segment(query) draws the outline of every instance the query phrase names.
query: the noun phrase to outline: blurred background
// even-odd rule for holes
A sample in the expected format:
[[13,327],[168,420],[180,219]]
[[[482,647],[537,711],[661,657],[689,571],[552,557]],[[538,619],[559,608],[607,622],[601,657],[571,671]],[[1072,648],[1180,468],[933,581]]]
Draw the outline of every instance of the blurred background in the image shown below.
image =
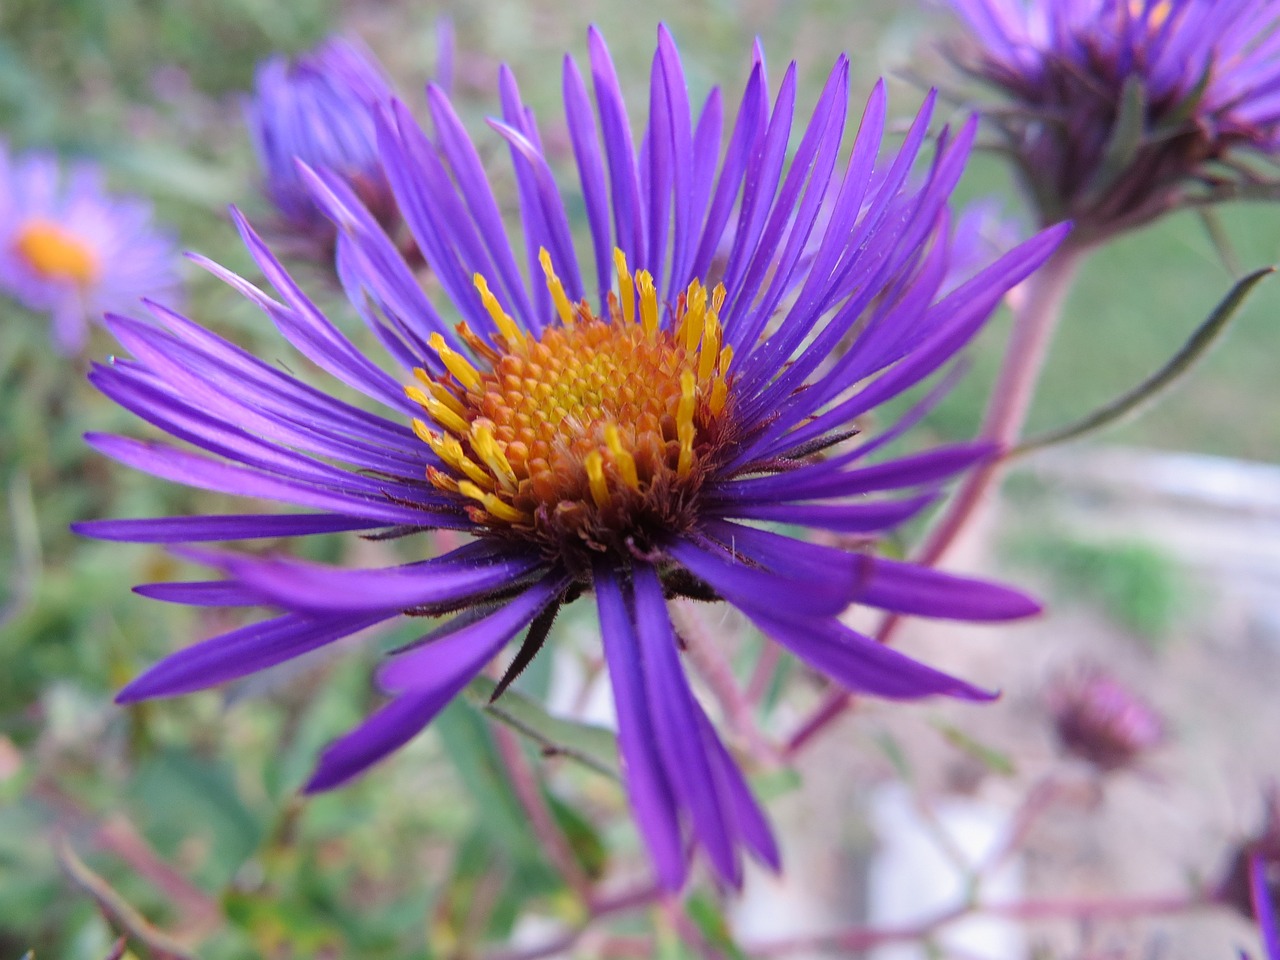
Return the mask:
[[[397,633],[229,689],[127,709],[111,704],[113,691],[161,655],[227,625],[130,594],[133,584],[174,577],[179,565],[158,548],[89,542],[67,532],[74,519],[232,510],[232,500],[179,489],[104,462],[81,442],[85,430],[142,431],[84,381],[87,364],[113,351],[100,328],[82,359],[60,358],[49,349],[47,320],[6,301],[0,322],[0,664],[0,956],[100,960],[110,952],[124,909],[173,938],[174,956],[421,958],[479,955],[506,942],[535,944],[581,918],[580,907],[544,859],[513,797],[489,721],[470,703],[452,707],[427,735],[351,788],[305,801],[296,794],[318,750],[375,702],[368,679],[379,652],[407,637]],[[770,941],[889,914],[876,903],[877,852],[889,848],[875,830],[927,808],[965,831],[1003,830],[1027,791],[1060,765],[1043,688],[1082,662],[1101,663],[1136,687],[1168,718],[1169,740],[1142,769],[1087,790],[1074,779],[1026,837],[1009,888],[1020,897],[1174,891],[1222,871],[1233,845],[1259,826],[1263,786],[1280,771],[1280,467],[1280,383],[1274,362],[1280,283],[1265,281],[1224,340],[1157,408],[1101,437],[1031,458],[1009,477],[1000,509],[955,558],[955,566],[996,570],[1047,598],[1049,616],[1018,628],[912,628],[903,646],[1007,695],[992,708],[875,704],[856,711],[800,758],[797,772],[763,770],[758,781],[785,838],[786,881],[755,877],[737,908],[705,884],[690,896],[689,915],[739,950],[713,918],[725,911],[742,942]],[[450,16],[456,33],[454,99],[471,130],[498,155],[482,119],[495,109],[497,64],[511,63],[552,152],[568,150],[559,99],[562,55],[584,56],[587,24],[603,28],[636,118],[644,109],[657,22],[670,24],[697,98],[718,81],[732,104],[746,78],[752,40],[762,38],[773,81],[796,58],[806,110],[839,51],[852,54],[855,100],[886,74],[895,116],[914,114],[927,78],[947,75],[934,45],[955,26],[944,12],[920,4],[805,0],[564,4],[483,0],[463,4],[240,0],[6,0],[0,7],[0,133],[13,151],[39,147],[101,162],[115,190],[148,196],[188,248],[247,274],[252,269],[224,212],[234,202],[255,221],[269,218],[241,111],[257,62],[275,52],[302,52],[335,30],[364,39],[417,114],[437,63],[437,18]],[[1199,218],[1185,211],[1117,241],[1088,263],[1074,291],[1031,417],[1031,433],[1074,420],[1140,381],[1173,354],[1242,272],[1280,261],[1280,217],[1273,206],[1224,207],[1220,222],[1238,263],[1229,269]],[[1216,913],[1089,927],[1053,919],[956,955],[1227,957],[1255,942],[1245,921]],[[591,876],[639,876],[642,860],[616,783],[526,748],[557,817]],[[217,281],[187,264],[185,312],[264,357],[291,360],[262,315]],[[912,443],[973,437],[1008,329],[1002,314],[973,349],[973,370]],[[591,717],[592,617],[579,611],[557,630],[572,663],[542,658],[523,688]],[[963,199],[993,197],[1017,236],[1031,232],[1030,218],[998,157],[979,154],[961,185]],[[821,693],[809,677],[791,676],[760,710],[760,728],[781,738]],[[567,955],[602,956],[620,943],[685,955],[665,923],[640,917]],[[359,326],[322,270],[300,266],[303,285],[350,330]],[[326,560],[366,548],[336,537],[312,548]],[[748,639],[730,646],[745,677],[759,649]],[[817,943],[787,956],[855,956]],[[910,803],[883,792],[907,787]]]

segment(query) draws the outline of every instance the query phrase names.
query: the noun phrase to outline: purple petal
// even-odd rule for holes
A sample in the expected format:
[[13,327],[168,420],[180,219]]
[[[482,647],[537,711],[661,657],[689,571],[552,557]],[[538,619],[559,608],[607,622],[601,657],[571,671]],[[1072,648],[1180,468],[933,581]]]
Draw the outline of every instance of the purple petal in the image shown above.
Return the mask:
[[618,735],[624,779],[634,815],[662,885],[667,890],[675,891],[681,888],[688,873],[676,805],[670,781],[657,752],[654,728],[647,701],[638,639],[629,605],[612,571],[597,564],[594,580],[605,657],[617,712]]
[[659,580],[650,566],[634,570],[635,616],[644,683],[654,733],[661,760],[676,794],[688,810],[694,835],[707,852],[713,866],[727,883],[740,888],[743,868],[729,832],[723,802],[716,789],[716,777],[699,724],[700,707],[695,703],[678,658],[676,643]]
[[96,520],[73,523],[69,526],[76,534],[102,540],[147,543],[223,541],[286,537],[372,529],[386,525],[381,521],[331,514],[295,514],[238,515]]
[[168,656],[125,687],[116,697],[117,703],[129,703],[151,698],[189,693],[257,672],[303,654],[388,619],[387,613],[344,616],[307,617],[291,613],[274,619],[253,624],[206,640]]
[[474,671],[456,679],[456,686],[449,692],[436,691],[399,696],[377,711],[359,726],[326,747],[311,778],[304,788],[304,793],[311,794],[335,788],[351,780],[416,736],[478,671]]
[[869,575],[859,599],[860,603],[900,613],[966,621],[1001,621],[1025,618],[1042,612],[1042,606],[1030,596],[1013,589],[984,581],[954,575],[914,564],[876,557],[869,559]]
[[471,597],[478,597],[512,585],[544,563],[537,555],[516,556],[479,565],[460,564],[444,558],[378,569],[343,569],[284,558],[262,559],[237,556],[226,561],[224,567],[242,583],[259,594],[263,602],[312,613],[403,610],[414,607],[456,603]]
[[825,674],[849,690],[896,699],[914,699],[932,695],[946,695],[962,699],[982,701],[994,699],[997,695],[920,663],[851,629],[833,618],[802,620],[798,619],[784,620],[773,617],[762,611],[763,600],[748,607],[733,601],[759,628],[813,668]]
[[478,619],[468,617],[458,618],[459,628],[432,633],[430,640],[421,646],[414,646],[392,658],[379,672],[379,684],[385,690],[393,693],[412,692],[417,693],[451,683],[450,678],[476,664],[472,674],[495,656],[502,646],[540,614],[566,588],[564,577],[551,576],[536,584],[489,615]]

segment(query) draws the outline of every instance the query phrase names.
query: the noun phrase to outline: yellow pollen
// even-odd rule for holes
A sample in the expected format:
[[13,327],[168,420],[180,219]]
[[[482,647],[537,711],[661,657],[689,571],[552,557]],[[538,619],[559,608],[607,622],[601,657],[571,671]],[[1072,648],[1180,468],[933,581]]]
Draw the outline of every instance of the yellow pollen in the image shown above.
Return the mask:
[[420,368],[405,393],[425,411],[412,427],[439,459],[426,473],[434,487],[457,496],[474,522],[535,542],[548,551],[642,550],[669,531],[686,529],[696,516],[693,504],[706,477],[726,455],[736,435],[732,405],[731,349],[725,345],[717,311],[724,301],[723,286],[710,290],[697,281],[664,308],[651,275],[645,271],[628,272],[624,254],[615,250],[619,294],[609,294],[602,316],[594,314],[587,303],[571,305],[545,251],[539,257],[560,321],[533,337],[503,311],[483,277],[474,277],[475,287],[501,335],[488,343],[460,325],[458,333],[470,356],[451,348],[438,333],[429,342],[447,372],[437,377]]
[[572,325],[574,321],[573,307],[567,297],[562,283],[553,268],[549,252],[544,247],[539,250],[539,261],[544,272],[548,288],[552,296],[558,314],[562,323],[566,326]]
[[98,255],[85,240],[60,225],[41,218],[32,218],[19,228],[13,246],[14,251],[41,277],[48,280],[73,282],[81,286],[91,285],[99,279],[101,266]]
[[628,325],[634,322],[634,310],[635,290],[632,275],[628,269],[625,255],[621,249],[615,247],[614,256],[614,261],[619,283],[619,296],[623,312],[623,320]]
[[472,390],[478,389],[482,383],[480,375],[470,363],[461,355],[447,346],[441,334],[433,333],[429,340],[431,348],[436,351],[447,370],[466,388]]
[[658,305],[657,292],[653,282],[652,275],[647,271],[638,271],[635,280],[640,296],[640,306],[643,328],[646,334],[653,335],[658,329]]
[[506,341],[509,348],[518,349],[524,345],[525,339],[524,335],[514,321],[502,308],[488,286],[487,282],[481,274],[477,273],[473,277],[474,284],[481,297],[483,304]]
[[605,442],[612,456],[616,467],[625,484],[633,490],[639,491],[640,487],[638,476],[634,459],[631,453],[624,447],[616,424],[610,423],[604,429]]

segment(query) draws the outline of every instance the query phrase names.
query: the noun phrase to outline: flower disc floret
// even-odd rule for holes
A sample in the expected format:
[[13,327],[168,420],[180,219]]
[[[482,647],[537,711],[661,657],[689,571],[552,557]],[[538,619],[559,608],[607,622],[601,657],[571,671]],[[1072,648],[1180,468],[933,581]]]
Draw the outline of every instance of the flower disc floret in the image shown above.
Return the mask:
[[520,330],[477,273],[474,282],[499,331],[491,347],[462,323],[457,331],[479,362],[478,368],[436,335],[430,343],[447,372],[434,378],[422,367],[414,371],[420,382],[406,390],[427,416],[414,422],[415,431],[445,464],[445,469],[428,468],[429,479],[438,488],[466,499],[471,520],[490,529],[533,540],[551,555],[589,565],[582,551],[651,550],[660,537],[688,530],[696,520],[698,492],[734,433],[729,401],[733,348],[723,345],[718,315],[726,297],[723,285],[710,291],[695,279],[678,298],[669,322],[660,326],[657,291],[648,271],[629,272],[621,250],[615,254],[621,296],[610,295],[605,318],[594,315],[587,301],[571,305],[545,251],[540,258],[560,321],[535,337]]
[[41,217],[34,217],[18,228],[14,242],[14,252],[24,260],[32,271],[46,280],[67,282],[87,287],[97,281],[101,272],[100,259],[90,243],[72,231]]

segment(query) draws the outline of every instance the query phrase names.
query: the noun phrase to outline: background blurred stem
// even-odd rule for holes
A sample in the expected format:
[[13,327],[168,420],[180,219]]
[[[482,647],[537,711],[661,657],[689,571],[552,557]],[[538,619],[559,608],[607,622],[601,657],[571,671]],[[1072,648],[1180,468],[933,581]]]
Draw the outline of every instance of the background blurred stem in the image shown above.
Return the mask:
[[1025,424],[1065,302],[1089,247],[1074,245],[1069,238],[1044,266],[1026,282],[1021,305],[1015,311],[1014,324],[998,378],[984,417],[981,438],[998,444],[999,455],[969,475],[947,507],[915,559],[925,565],[936,565],[966,528],[995,487],[1001,473],[1003,453],[1015,445]]
[[520,742],[512,731],[495,723],[492,728],[498,750],[517,798],[529,819],[532,828],[548,858],[567,883],[586,905],[592,901],[592,883],[579,863],[566,837],[557,824],[552,813],[543,796],[535,773],[524,754]]

